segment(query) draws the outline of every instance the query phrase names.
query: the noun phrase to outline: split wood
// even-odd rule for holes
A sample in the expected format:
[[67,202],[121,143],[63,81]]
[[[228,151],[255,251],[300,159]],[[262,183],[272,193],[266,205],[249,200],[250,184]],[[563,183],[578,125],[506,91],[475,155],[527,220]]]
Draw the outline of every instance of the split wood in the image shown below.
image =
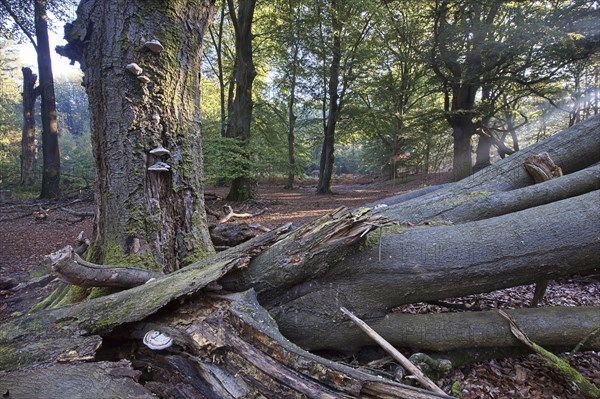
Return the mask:
[[345,314],[360,328],[370,337],[374,340],[388,353],[413,375],[420,384],[433,392],[445,395],[447,394],[432,381],[408,359],[398,351],[388,342],[364,322],[344,307],[339,308]]

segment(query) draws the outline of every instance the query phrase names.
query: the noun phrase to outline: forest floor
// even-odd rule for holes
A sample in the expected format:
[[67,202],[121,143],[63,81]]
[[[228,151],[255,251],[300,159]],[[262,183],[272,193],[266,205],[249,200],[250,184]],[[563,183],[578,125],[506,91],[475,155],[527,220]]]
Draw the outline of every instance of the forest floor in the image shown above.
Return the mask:
[[[35,283],[26,284],[34,270],[43,275],[45,269],[39,266],[45,256],[67,245],[75,245],[77,237],[83,230],[84,237],[91,238],[93,218],[85,215],[94,210],[93,197],[89,194],[64,198],[59,202],[43,202],[32,199],[0,199],[0,322],[17,311],[23,311],[49,293],[57,283],[41,276]],[[227,189],[220,187],[206,187],[206,204],[213,212],[223,214],[223,205],[231,205],[235,213],[261,214],[247,219],[232,219],[227,223],[249,223],[271,229],[289,222],[300,225],[316,218],[340,206],[355,207],[426,186],[444,183],[450,178],[447,174],[422,176],[401,176],[394,182],[370,176],[345,176],[334,179],[332,188],[335,194],[330,196],[318,196],[314,194],[316,180],[308,179],[298,182],[294,190],[283,190],[283,181],[275,179],[261,181],[256,199],[239,204],[225,202]],[[578,399],[584,397],[573,391],[572,386],[554,373],[534,355],[498,360],[490,360],[455,369],[437,381],[448,392],[453,381],[458,381],[465,399],[545,398],[562,399]],[[600,282],[593,278],[573,278],[551,283],[540,306],[600,305]],[[455,299],[450,301],[483,308],[525,308],[533,298],[534,285],[529,285]],[[588,351],[574,355],[570,363],[595,384],[600,387],[600,352]],[[441,312],[447,309],[427,304],[415,304],[395,309],[402,312]],[[22,283],[14,289],[6,286],[11,278],[13,284]],[[210,216],[209,221],[216,224],[216,217]],[[351,364],[358,359],[342,359]]]

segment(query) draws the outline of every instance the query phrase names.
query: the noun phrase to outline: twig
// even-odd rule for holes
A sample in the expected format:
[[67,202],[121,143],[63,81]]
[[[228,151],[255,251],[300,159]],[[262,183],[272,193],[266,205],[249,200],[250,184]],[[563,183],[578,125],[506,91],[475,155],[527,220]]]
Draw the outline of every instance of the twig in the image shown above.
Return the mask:
[[235,213],[232,208],[231,206],[227,205],[223,208],[225,208],[227,213],[224,217],[219,220],[219,223],[225,223],[234,217],[239,218],[249,218],[261,215],[262,214],[267,210],[265,209],[261,210],[253,214],[247,213]]
[[550,367],[554,371],[559,374],[578,387],[581,392],[588,397],[593,398],[600,398],[600,389],[588,380],[575,369],[567,362],[530,340],[522,330],[518,326],[511,316],[499,309],[499,314],[509,322],[511,333],[520,341],[540,356],[546,365]]
[[416,379],[421,385],[432,391],[446,396],[446,393],[425,375],[403,355],[398,351],[388,342],[363,321],[357,317],[344,307],[339,308],[345,314],[360,328],[370,337],[374,340],[388,353],[395,359],[400,362],[402,366],[408,370]]
[[578,353],[581,348],[589,339],[593,337],[600,332],[600,327],[598,327],[588,334],[579,342],[577,344],[566,359],[565,359],[567,362],[570,361],[575,354]]
[[65,207],[60,207],[59,209],[63,211],[72,215],[77,216],[82,218],[87,217],[93,217],[95,216],[94,212],[81,212],[75,211]]

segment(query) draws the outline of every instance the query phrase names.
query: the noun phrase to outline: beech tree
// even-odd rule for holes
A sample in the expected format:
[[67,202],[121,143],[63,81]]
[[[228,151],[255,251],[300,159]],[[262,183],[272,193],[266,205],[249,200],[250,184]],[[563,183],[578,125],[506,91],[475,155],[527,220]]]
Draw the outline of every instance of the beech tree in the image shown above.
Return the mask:
[[492,143],[481,130],[485,123],[497,111],[494,107],[495,99],[501,97],[507,89],[516,85],[527,88],[533,94],[539,93],[536,85],[550,81],[562,73],[565,66],[581,58],[587,58],[596,41],[594,33],[580,26],[580,21],[584,21],[597,11],[586,1],[569,2],[568,8],[561,3],[532,2],[525,6],[506,1],[451,1],[424,2],[425,7],[430,4],[433,24],[430,54],[430,65],[441,83],[446,96],[445,112],[448,123],[453,130],[454,148],[453,172],[457,181],[473,173],[471,140],[474,135],[480,135],[478,154],[487,152],[488,156],[478,157],[481,163],[489,164],[489,151]]
[[[225,136],[239,139],[243,149],[247,151],[251,134],[250,129],[252,118],[253,105],[252,94],[252,86],[256,73],[253,58],[252,42],[253,38],[252,27],[256,0],[238,0],[236,8],[233,0],[227,0],[230,19],[235,31],[235,94]],[[256,183],[249,175],[236,177],[232,182],[227,199],[234,201],[242,201],[253,197]],[[247,153],[246,157],[251,156]]]
[[[39,83],[37,90],[41,98],[42,137],[43,163],[41,198],[54,198],[60,196],[60,156],[58,140],[58,127],[54,84],[48,35],[48,9],[52,8],[60,12],[63,7],[68,4],[43,0],[26,1],[20,0],[14,1],[2,0],[2,13],[0,17],[4,20],[11,18],[14,23],[29,40],[37,52]],[[25,165],[31,165],[33,153],[30,149],[23,154],[26,160]],[[24,125],[24,131],[31,135],[30,127]],[[30,137],[26,141],[31,142]],[[27,182],[32,181],[28,177]],[[25,174],[30,176],[30,172]]]
[[202,182],[202,153],[199,84],[203,34],[212,17],[214,5],[212,1],[171,1],[149,6],[146,2],[90,1],[80,3],[77,20],[64,31],[69,44],[57,51],[79,62],[84,73],[84,83],[89,99],[93,148],[96,170],[95,192],[97,206],[93,240],[89,260],[105,264],[144,264],[147,269],[168,272],[173,271],[213,252],[206,222]]

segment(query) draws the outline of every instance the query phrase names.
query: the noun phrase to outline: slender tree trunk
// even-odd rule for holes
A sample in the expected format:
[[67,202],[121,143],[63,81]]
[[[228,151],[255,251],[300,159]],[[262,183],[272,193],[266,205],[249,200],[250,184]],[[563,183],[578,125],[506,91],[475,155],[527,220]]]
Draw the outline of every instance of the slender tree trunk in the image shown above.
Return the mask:
[[294,56],[295,58],[292,71],[291,91],[288,106],[288,161],[289,165],[288,174],[288,179],[285,188],[292,190],[294,187],[295,174],[296,170],[295,153],[295,128],[296,116],[294,112],[295,104],[296,77],[297,67],[296,63],[297,61],[297,49]]
[[[230,16],[235,30],[236,62],[236,85],[231,124],[227,136],[238,138],[246,152],[245,156],[249,158],[250,129],[252,118],[253,105],[252,94],[252,86],[256,73],[253,60],[252,35],[252,25],[256,0],[238,0],[237,13],[233,0],[227,0]],[[254,197],[256,184],[249,171],[244,171],[245,175],[236,177],[233,181],[227,199],[231,201],[243,201]]]
[[[69,46],[61,52],[68,54],[81,54],[78,59],[84,72],[84,84],[89,97],[93,147],[96,170],[96,217],[89,259],[100,264],[136,264],[156,271],[171,272],[213,252],[206,221],[203,196],[200,97],[198,72],[201,68],[202,38],[213,13],[214,1],[177,0],[153,3],[151,8],[145,1],[91,0],[80,7],[73,29],[84,27],[85,37],[69,36]],[[144,44],[151,40],[158,40],[165,48],[156,53]],[[137,63],[144,71],[139,77],[125,68],[129,63]],[[171,155],[156,155],[150,152],[160,145],[168,150]],[[158,162],[165,162],[169,166],[155,170]]]
[[34,4],[36,39],[37,37],[37,51],[40,93],[41,97],[42,140],[43,164],[41,198],[57,198],[60,194],[60,158],[58,136],[58,129],[56,105],[53,77],[48,34],[48,27],[47,4],[46,0],[36,0]]
[[[295,19],[290,22],[290,41],[292,44],[293,51],[292,55],[290,77],[290,96],[288,102],[288,172],[288,180],[285,186],[286,189],[292,190],[294,186],[296,168],[295,153],[295,125],[297,117],[294,112],[296,100],[296,91],[299,56],[299,50],[298,35],[296,34],[298,21]],[[292,0],[289,3],[289,10],[290,16],[294,14],[294,10]]]
[[21,177],[20,184],[24,186],[30,186],[34,184],[36,179],[37,157],[37,146],[35,130],[35,104],[38,93],[35,88],[35,84],[37,79],[37,75],[33,74],[30,68],[22,67],[23,79],[23,124],[21,146]]
[[333,53],[329,71],[329,79],[328,90],[329,102],[327,120],[324,130],[324,137],[321,154],[319,176],[319,181],[317,187],[317,194],[331,194],[331,181],[334,171],[334,155],[335,133],[339,109],[339,93],[338,95],[341,57],[341,31],[343,27],[342,23],[338,18],[335,10],[337,10],[337,0],[331,0],[332,16],[333,38],[332,49]]

